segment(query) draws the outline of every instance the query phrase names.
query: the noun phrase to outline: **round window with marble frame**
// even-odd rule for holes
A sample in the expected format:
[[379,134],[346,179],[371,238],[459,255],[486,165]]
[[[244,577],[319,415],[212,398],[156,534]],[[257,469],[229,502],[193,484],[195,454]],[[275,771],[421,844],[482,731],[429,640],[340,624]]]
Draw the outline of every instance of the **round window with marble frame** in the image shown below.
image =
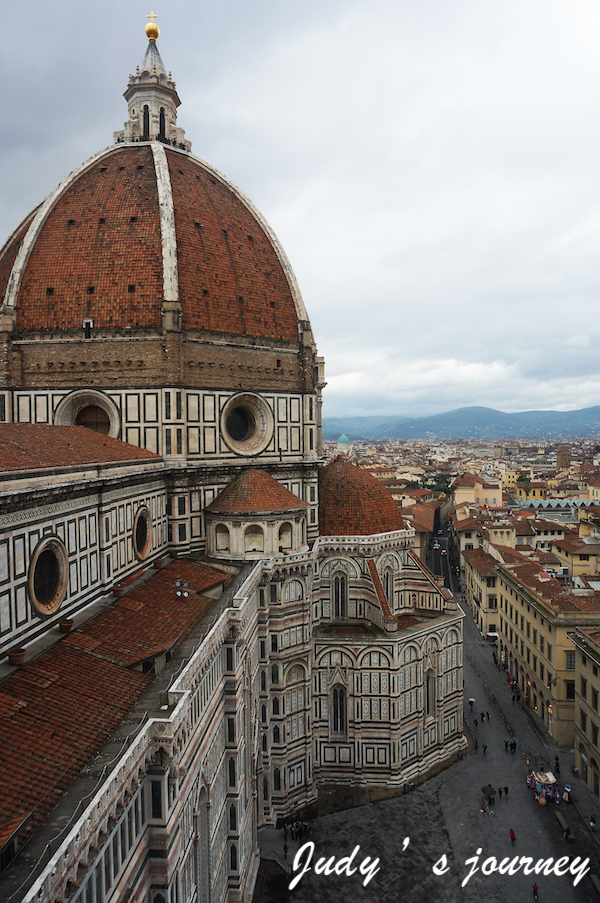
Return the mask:
[[134,553],[141,562],[146,559],[150,553],[152,546],[152,519],[149,510],[145,505],[141,505],[137,510],[134,519],[132,533],[132,540]]
[[231,451],[240,456],[255,456],[264,451],[272,440],[274,431],[274,421],[273,414],[269,405],[262,397],[253,393],[240,393],[231,397],[224,406],[221,413],[220,424],[221,435],[225,443]]
[[54,417],[54,424],[60,426],[87,425],[86,411],[98,410],[106,415],[108,429],[95,429],[95,431],[113,438],[119,437],[121,423],[119,411],[115,403],[106,395],[98,390],[90,389],[82,389],[70,393],[61,400],[56,409]]
[[69,581],[68,554],[64,544],[57,535],[47,534],[40,541],[35,548],[29,565],[27,587],[30,601],[35,612],[41,617],[50,617],[58,610],[64,599],[67,592]]

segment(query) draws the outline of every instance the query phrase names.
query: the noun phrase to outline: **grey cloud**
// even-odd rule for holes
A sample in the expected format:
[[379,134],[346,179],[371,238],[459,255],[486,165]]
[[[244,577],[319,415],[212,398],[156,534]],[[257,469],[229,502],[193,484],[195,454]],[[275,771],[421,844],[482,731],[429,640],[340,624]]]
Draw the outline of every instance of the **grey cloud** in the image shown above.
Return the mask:
[[[586,4],[557,5],[538,0],[483,5],[472,0],[332,0],[294,5],[261,0],[252,5],[235,0],[217,4],[175,0],[159,15],[161,55],[176,79],[182,102],[179,119],[198,154],[235,180],[265,214],[284,245],[298,277],[331,382],[325,394],[325,414],[426,412],[479,403],[509,409],[584,406],[600,391],[600,371],[594,351],[600,278],[600,126],[595,85],[600,81],[599,26]],[[108,1],[101,10],[68,0],[56,3],[51,16],[38,0],[31,0],[23,11],[15,6],[4,13],[5,52],[0,62],[8,127],[0,147],[0,229],[4,236],[73,167],[110,141],[127,113],[122,93],[144,50],[145,8]]]

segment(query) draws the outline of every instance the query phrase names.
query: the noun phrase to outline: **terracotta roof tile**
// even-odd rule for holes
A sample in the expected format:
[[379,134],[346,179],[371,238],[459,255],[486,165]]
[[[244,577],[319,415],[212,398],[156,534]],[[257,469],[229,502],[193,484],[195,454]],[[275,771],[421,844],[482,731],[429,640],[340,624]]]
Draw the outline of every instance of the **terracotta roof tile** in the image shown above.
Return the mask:
[[392,615],[389,606],[379,575],[374,559],[367,559],[367,563],[371,577],[376,593],[384,618],[387,622],[392,619]]
[[490,555],[477,548],[472,550],[466,550],[461,553],[466,562],[481,576],[488,576],[494,574],[498,561]]
[[0,423],[0,472],[8,472],[101,463],[108,463],[151,459],[160,460],[159,456],[145,449],[136,447],[116,439],[101,435],[86,427],[64,427],[41,424],[30,424]]
[[[160,328],[164,293],[162,245],[156,173],[151,146],[116,145],[60,191],[33,244],[19,288],[17,302],[17,330],[81,330],[84,318],[92,318],[95,330],[125,327]],[[298,342],[298,314],[287,275],[274,244],[248,203],[215,171],[194,157],[165,147],[172,190],[177,248],[178,280],[183,327]],[[18,251],[32,217],[10,238],[0,254],[0,304]]]
[[254,215],[217,174],[193,158],[167,149],[174,205],[178,250],[179,287],[183,327],[298,341],[297,314],[287,278],[271,242]]
[[[3,729],[3,754],[0,760],[0,825],[8,826],[24,813],[33,813],[33,824],[39,823],[85,764],[115,728],[153,679],[151,675],[129,670],[127,666],[167,648],[176,647],[203,618],[214,602],[198,594],[227,576],[188,561],[176,561],[131,591],[133,597],[141,597],[143,604],[141,611],[135,612],[121,601],[115,603],[4,679],[0,687],[0,717]],[[190,595],[185,598],[175,596],[175,581],[181,578],[189,583]]]
[[403,522],[398,507],[384,486],[374,477],[363,469],[358,468],[346,460],[344,455],[336,458],[320,471],[319,478],[320,511],[319,518],[320,534],[325,535],[371,535],[403,529]]
[[[163,295],[162,247],[155,170],[151,147],[115,146],[113,152],[88,169],[60,196],[41,229],[30,255],[19,292],[17,307],[17,329],[81,329],[83,318],[93,318],[95,328],[121,326],[160,327]],[[135,285],[135,292],[128,292],[128,285]],[[93,286],[93,293],[88,293],[88,286]]]
[[400,630],[406,629],[417,624],[422,623],[422,618],[404,614],[396,617],[397,624]]
[[308,504],[289,491],[265,471],[257,469],[247,469],[241,473],[224,488],[205,510],[215,514],[227,515],[264,514],[283,512],[301,511],[307,508]]

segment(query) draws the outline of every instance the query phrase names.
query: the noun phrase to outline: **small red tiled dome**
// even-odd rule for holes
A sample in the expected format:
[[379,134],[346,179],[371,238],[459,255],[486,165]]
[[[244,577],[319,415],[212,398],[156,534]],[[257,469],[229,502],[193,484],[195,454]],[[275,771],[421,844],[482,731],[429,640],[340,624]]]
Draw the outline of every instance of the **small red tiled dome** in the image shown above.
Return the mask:
[[258,469],[250,469],[244,471],[226,486],[217,497],[205,510],[210,513],[226,516],[272,514],[302,511],[308,507],[307,503],[288,490],[266,472]]
[[320,473],[319,482],[319,495],[320,507],[319,526],[321,535],[370,535],[403,529],[403,524],[398,507],[386,489],[369,473],[349,463],[343,455],[332,460]]
[[163,301],[173,301],[181,304],[181,326],[186,329],[298,341],[298,321],[307,319],[295,278],[279,242],[252,203],[225,177],[187,151],[152,142],[115,145],[81,165],[19,226],[0,251],[0,304],[14,314],[16,331],[81,329],[85,318],[101,329],[132,327],[160,330]]

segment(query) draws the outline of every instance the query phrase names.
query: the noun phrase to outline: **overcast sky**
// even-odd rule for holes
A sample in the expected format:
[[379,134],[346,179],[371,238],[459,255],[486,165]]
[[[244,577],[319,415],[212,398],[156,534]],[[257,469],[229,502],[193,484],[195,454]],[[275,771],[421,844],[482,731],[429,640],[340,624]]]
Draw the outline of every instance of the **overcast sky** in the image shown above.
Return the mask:
[[[504,410],[571,409],[600,403],[600,4],[595,0],[271,0],[155,0],[161,57],[175,78],[182,103],[178,116],[195,153],[229,176],[258,205],[283,243],[297,276],[326,367],[325,416],[352,414],[426,414],[468,405],[486,405]],[[3,4],[2,102],[3,126],[0,147],[0,239],[74,167],[108,143],[127,115],[123,91],[146,49],[144,28],[150,5],[136,0],[96,4],[59,0]]]

